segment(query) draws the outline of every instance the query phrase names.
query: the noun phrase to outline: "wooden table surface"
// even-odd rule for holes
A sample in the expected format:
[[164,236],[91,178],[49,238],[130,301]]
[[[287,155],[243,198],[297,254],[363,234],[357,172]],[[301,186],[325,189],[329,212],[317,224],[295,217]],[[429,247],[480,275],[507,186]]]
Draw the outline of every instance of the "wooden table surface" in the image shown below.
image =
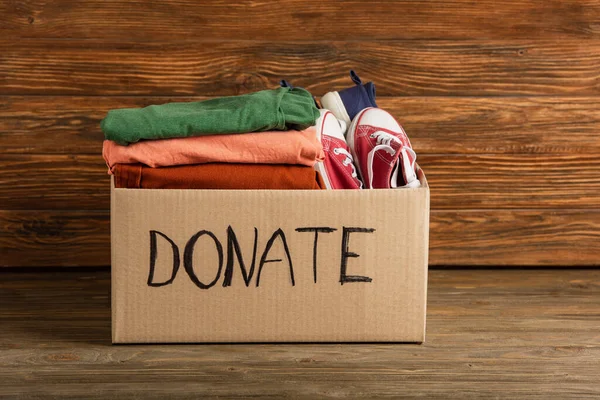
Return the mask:
[[201,394],[207,397],[335,398],[344,397],[507,398],[596,398],[600,396],[600,270],[546,270],[430,270],[427,341],[424,345],[382,344],[155,345],[110,345],[110,275],[108,270],[0,271],[0,398],[197,398]]

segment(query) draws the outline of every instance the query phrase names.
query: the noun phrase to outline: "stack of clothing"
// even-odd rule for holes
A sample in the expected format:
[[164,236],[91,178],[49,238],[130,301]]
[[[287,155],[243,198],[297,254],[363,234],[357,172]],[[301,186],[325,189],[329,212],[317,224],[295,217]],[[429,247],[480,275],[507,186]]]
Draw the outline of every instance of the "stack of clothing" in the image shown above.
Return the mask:
[[375,85],[371,82],[364,84],[355,71],[349,71],[354,86],[338,91],[328,92],[322,97],[320,107],[307,90],[291,86],[286,80],[281,81],[281,88],[237,96],[218,98],[200,102],[162,104],[139,109],[111,110],[101,124],[106,138],[102,151],[110,172],[115,176],[115,186],[121,188],[197,189],[386,189],[417,188],[421,186],[417,173],[416,154],[405,131],[393,115],[377,106],[375,99]]
[[104,134],[103,155],[117,188],[192,189],[326,189],[323,179],[314,166],[325,158],[322,144],[316,133],[315,124],[320,115],[311,94],[302,88],[282,87],[274,90],[265,90],[245,95],[217,98],[199,102],[171,103],[140,108],[111,110],[101,124]]

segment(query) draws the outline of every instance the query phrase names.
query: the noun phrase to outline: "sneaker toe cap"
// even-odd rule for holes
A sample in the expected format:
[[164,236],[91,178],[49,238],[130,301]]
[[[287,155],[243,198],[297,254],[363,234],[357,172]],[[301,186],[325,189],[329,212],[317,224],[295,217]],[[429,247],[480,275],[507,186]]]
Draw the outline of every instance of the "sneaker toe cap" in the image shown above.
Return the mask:
[[400,128],[399,124],[391,114],[384,110],[377,108],[369,108],[364,112],[360,118],[360,125],[369,125],[383,128],[396,131]]

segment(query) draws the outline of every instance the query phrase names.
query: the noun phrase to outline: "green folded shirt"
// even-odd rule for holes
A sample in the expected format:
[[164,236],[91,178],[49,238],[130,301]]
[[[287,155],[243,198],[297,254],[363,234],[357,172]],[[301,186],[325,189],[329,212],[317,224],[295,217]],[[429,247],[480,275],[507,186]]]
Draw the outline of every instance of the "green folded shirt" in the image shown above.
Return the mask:
[[273,90],[265,90],[245,95],[217,98],[199,102],[171,103],[160,105],[153,105],[143,108],[118,109],[109,111],[100,124],[106,139],[125,145],[144,139],[160,139],[217,134],[243,133],[273,130],[304,129],[315,124],[319,114],[311,94],[304,89],[283,87]]

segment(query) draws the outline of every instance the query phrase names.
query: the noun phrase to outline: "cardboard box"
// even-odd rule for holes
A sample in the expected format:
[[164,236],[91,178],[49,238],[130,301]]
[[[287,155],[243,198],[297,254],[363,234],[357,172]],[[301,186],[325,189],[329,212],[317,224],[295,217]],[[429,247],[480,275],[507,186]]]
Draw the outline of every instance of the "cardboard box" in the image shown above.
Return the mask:
[[419,170],[422,188],[387,190],[280,191],[260,190],[174,190],[128,189],[111,188],[112,294],[112,338],[115,343],[223,342],[423,342],[425,335],[429,218],[429,190],[424,174]]

